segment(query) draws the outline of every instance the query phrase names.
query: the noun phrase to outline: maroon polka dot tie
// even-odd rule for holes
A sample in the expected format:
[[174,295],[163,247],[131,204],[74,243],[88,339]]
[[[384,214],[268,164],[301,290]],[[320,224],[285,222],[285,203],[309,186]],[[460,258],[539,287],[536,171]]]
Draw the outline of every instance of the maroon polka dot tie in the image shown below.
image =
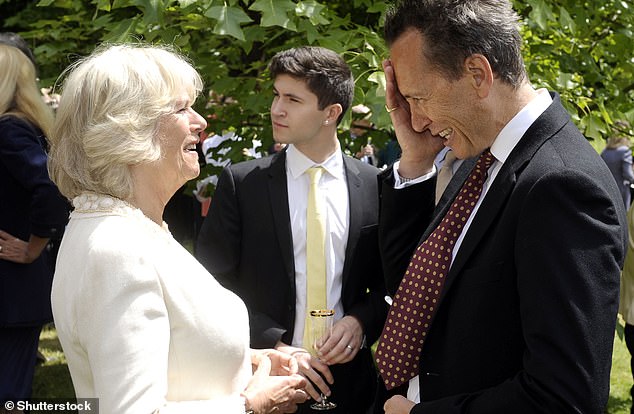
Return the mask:
[[425,338],[433,318],[445,280],[451,264],[453,248],[481,194],[487,171],[495,159],[487,148],[480,156],[477,162],[448,211],[438,226],[424,242],[420,244],[414,253],[393,300],[376,352],[378,368],[388,390],[403,384],[419,374],[419,360]]

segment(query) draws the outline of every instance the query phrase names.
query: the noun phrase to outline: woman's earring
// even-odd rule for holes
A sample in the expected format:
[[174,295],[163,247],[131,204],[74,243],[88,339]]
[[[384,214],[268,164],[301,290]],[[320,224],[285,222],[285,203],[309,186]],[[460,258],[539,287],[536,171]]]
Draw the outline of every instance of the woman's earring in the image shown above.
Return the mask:
[[329,125],[329,120],[325,120],[324,123],[324,125],[327,125],[325,126]]

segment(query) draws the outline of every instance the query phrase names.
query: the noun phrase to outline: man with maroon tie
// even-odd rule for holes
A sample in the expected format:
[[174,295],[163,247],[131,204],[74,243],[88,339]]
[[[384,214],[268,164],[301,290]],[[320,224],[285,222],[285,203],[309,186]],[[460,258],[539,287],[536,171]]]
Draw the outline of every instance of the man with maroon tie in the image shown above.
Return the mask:
[[[571,120],[555,92],[532,88],[523,64],[517,15],[506,0],[401,0],[388,13],[384,27],[391,58],[384,63],[387,85],[386,102],[402,152],[401,160],[382,174],[381,193],[380,240],[387,287],[393,301],[376,353],[378,368],[387,390],[407,389],[407,395],[394,395],[385,402],[385,413],[599,413],[607,403],[613,339],[619,295],[619,277],[627,239],[624,207],[610,171]],[[444,145],[464,161],[435,208],[436,170],[432,161]]]

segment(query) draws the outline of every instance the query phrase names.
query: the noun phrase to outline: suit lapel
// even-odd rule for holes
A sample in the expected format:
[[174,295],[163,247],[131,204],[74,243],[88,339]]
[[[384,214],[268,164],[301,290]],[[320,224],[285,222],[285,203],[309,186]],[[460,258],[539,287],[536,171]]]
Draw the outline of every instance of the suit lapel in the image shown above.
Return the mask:
[[286,152],[284,151],[275,155],[269,168],[268,181],[268,187],[270,198],[270,202],[274,220],[274,227],[276,232],[280,250],[289,279],[294,283],[295,273],[291,226],[288,202],[288,192],[286,170]]
[[561,105],[558,96],[554,95],[552,105],[531,125],[501,168],[491,187],[488,191],[472,222],[452,263],[450,271],[445,281],[445,285],[441,294],[441,301],[445,296],[479,243],[504,207],[508,198],[515,186],[517,179],[521,171],[534,155],[539,148],[569,121],[567,114]]
[[510,168],[504,168],[508,165],[505,163],[500,171],[479,208],[460,246],[455,258],[452,263],[449,273],[445,282],[445,287],[441,295],[441,300],[449,289],[452,283],[460,272],[468,258],[469,258],[490,226],[504,206],[505,202],[515,186],[516,180],[516,172]]
[[436,227],[447,212],[451,204],[457,195],[458,192],[466,180],[477,161],[478,157],[475,157],[464,160],[457,170],[451,178],[444,193],[442,195],[434,211],[434,221],[432,224],[431,229],[428,228],[419,244],[423,242]]
[[361,180],[359,176],[359,171],[352,159],[344,155],[343,157],[349,197],[349,218],[348,237],[343,270],[342,275],[342,292],[344,291],[350,272],[350,265],[352,262],[351,258],[360,236],[360,225],[363,214],[363,206],[361,194]]

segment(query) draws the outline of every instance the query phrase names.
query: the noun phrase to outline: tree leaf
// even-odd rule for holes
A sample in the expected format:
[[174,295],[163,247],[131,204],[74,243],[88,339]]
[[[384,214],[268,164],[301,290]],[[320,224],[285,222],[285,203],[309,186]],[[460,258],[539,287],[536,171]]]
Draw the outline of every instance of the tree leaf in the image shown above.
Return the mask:
[[108,12],[111,10],[111,4],[110,0],[98,0],[97,3],[97,10],[102,10]]
[[549,6],[542,0],[529,0],[530,5],[532,6],[532,10],[530,13],[530,17],[542,30],[546,30],[548,27],[548,22],[553,19],[553,14]]
[[321,11],[326,7],[313,0],[308,0],[306,1],[299,1],[295,8],[295,12],[297,16],[307,17],[313,25],[326,25],[330,22],[322,16]]
[[132,3],[138,7],[143,11],[143,23],[148,24],[163,23],[164,19],[163,18],[165,6],[162,0],[133,0]]
[[267,27],[274,26],[279,26],[296,32],[296,27],[294,22],[292,22],[288,15],[288,11],[294,11],[296,6],[291,0],[256,0],[249,8],[249,10],[259,11],[262,13],[261,26]]
[[178,0],[178,4],[179,3],[181,8],[186,8],[198,2],[198,0]]
[[584,118],[585,128],[585,136],[589,138],[600,139],[604,136],[606,132],[606,128],[605,124],[601,118],[593,114],[591,114]]
[[380,71],[376,71],[374,72],[367,77],[368,81],[375,83],[378,85],[377,92],[376,91],[377,96],[385,96],[386,84],[385,76],[384,72]]
[[315,25],[310,22],[310,20],[303,20],[299,22],[299,31],[304,33],[308,44],[314,44],[316,40],[320,37],[320,35]]
[[562,27],[566,28],[570,31],[571,35],[576,33],[576,25],[574,20],[568,12],[564,7],[560,7],[560,18],[559,20]]
[[105,41],[110,42],[116,42],[114,43],[123,42],[129,40],[129,36],[134,33],[137,26],[139,22],[139,17],[137,16],[130,19],[126,19],[119,22],[104,38]]
[[217,24],[213,28],[214,33],[222,35],[228,35],[234,37],[239,40],[245,41],[245,37],[240,24],[243,23],[251,22],[252,20],[242,9],[225,5],[223,6],[213,6],[205,12],[205,16],[210,17],[217,20]]

